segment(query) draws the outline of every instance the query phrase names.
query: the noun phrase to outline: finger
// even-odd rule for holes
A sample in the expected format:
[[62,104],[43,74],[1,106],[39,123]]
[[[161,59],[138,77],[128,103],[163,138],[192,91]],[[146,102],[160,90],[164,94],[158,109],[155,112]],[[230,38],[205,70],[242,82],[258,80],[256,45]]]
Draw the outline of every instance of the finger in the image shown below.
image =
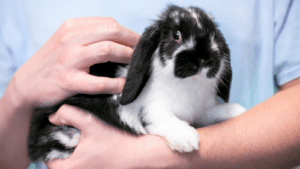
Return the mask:
[[96,120],[94,116],[84,110],[77,107],[65,104],[60,107],[56,113],[49,116],[49,121],[53,124],[60,126],[65,125],[69,125],[74,127],[81,131],[84,130],[85,127],[83,127],[88,125],[88,123],[89,123],[95,120]]
[[109,41],[102,41],[104,42],[100,42],[83,47],[81,55],[86,57],[80,57],[78,60],[78,65],[82,67],[88,67],[97,63],[105,63],[109,61],[112,62],[120,63],[124,63],[128,64],[130,62],[133,51],[133,49],[129,47],[113,42]]
[[103,77],[99,77],[91,75],[86,72],[80,72],[75,75],[77,76],[69,77],[68,81],[70,82],[65,86],[63,88],[71,92],[79,93],[92,94],[117,94],[122,92],[125,82],[125,78],[123,77],[115,78]]
[[106,23],[111,21],[114,20],[113,18],[109,17],[82,17],[80,18],[76,18],[66,19],[68,20],[64,21],[63,26],[67,27],[68,28],[84,28],[93,26],[98,25],[106,24]]
[[85,29],[81,29],[77,34],[83,35],[79,37],[78,42],[84,45],[88,45],[99,42],[104,41],[113,41],[122,45],[128,46],[131,47],[135,47],[138,42],[140,38],[139,34],[136,33],[128,28],[125,27],[120,25],[114,21],[110,21],[105,24],[101,24],[89,27]]

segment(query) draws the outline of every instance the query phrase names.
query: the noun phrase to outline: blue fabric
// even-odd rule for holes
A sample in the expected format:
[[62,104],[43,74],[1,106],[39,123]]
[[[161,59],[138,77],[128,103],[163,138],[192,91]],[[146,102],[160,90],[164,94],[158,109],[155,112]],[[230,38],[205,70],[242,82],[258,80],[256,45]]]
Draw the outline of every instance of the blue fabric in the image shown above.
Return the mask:
[[[275,74],[277,75],[279,84],[283,84],[296,78],[299,77],[300,71],[300,47],[299,49],[300,41],[300,23],[299,19],[300,15],[300,1],[292,1],[288,4],[282,1],[278,0],[278,6],[287,6],[286,12],[279,8],[275,14],[275,17],[281,25],[278,25],[275,30],[276,36],[274,64],[275,66]],[[286,15],[286,17],[282,18],[281,15]]]
[[192,5],[201,7],[214,17],[224,35],[231,50],[231,62],[233,70],[233,78],[230,101],[239,103],[248,109],[272,96],[276,91],[277,87],[299,77],[300,77],[300,1],[283,0],[246,0],[242,1],[238,0],[212,0],[208,1],[204,0],[158,0],[148,1],[130,0],[126,1],[122,0],[97,1],[91,0],[46,0],[40,1],[22,0],[0,0],[0,97],[4,92],[5,88],[15,71],[39,49],[65,20],[70,18],[90,16],[109,16],[114,18],[121,24],[141,34],[145,27],[149,26],[166,5],[171,3],[183,6],[188,6]]
[[1,0],[0,3],[0,97],[2,96],[5,90],[8,83],[15,72],[26,60],[28,60],[33,53],[33,49],[31,46],[31,42],[28,35],[28,30],[26,26],[25,19],[22,15],[21,10],[22,12],[22,7],[20,2],[16,1],[11,1]]

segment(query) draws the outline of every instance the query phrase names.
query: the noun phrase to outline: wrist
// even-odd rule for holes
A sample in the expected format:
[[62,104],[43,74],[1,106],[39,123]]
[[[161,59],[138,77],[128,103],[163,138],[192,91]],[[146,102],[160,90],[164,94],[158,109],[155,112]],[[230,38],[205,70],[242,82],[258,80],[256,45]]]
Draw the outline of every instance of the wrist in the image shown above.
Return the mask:
[[[29,159],[27,156],[26,142],[27,140],[27,134],[29,131],[29,125],[30,121],[31,113],[30,109],[23,109],[18,97],[14,94],[12,88],[8,86],[3,96],[0,100],[0,118],[1,122],[0,129],[0,162],[4,168],[25,168],[29,163]],[[14,161],[18,161],[18,163],[14,163]]]
[[139,137],[138,138],[138,144],[135,146],[137,154],[137,155],[134,156],[139,158],[135,160],[135,164],[138,165],[133,167],[137,168],[192,168],[191,163],[192,165],[191,161],[197,154],[197,152],[187,153],[181,153],[171,150],[161,137],[154,135],[147,135]]
[[30,100],[27,98],[25,96],[18,88],[17,84],[16,83],[16,78],[14,75],[13,77],[9,83],[2,98],[1,97],[2,107],[1,109],[5,110],[7,112],[18,112],[16,113],[25,112],[31,112],[33,108],[32,104],[30,104]]

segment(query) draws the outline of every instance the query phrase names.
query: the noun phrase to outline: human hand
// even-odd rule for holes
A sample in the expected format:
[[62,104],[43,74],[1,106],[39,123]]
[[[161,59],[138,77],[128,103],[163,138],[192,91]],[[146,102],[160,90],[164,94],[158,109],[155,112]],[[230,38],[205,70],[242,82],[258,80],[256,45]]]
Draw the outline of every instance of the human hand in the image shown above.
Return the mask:
[[136,164],[136,158],[133,158],[136,154],[135,150],[138,145],[139,144],[135,144],[139,138],[128,133],[124,131],[119,130],[102,122],[90,113],[84,112],[84,110],[68,105],[63,105],[56,113],[49,118],[50,122],[56,125],[71,125],[80,130],[81,132],[80,141],[78,145],[72,155],[66,159],[57,160],[49,161],[47,163],[48,167],[53,168],[133,168],[132,164]]
[[149,135],[135,136],[106,124],[91,114],[79,108],[68,105],[63,105],[57,112],[49,117],[49,121],[55,125],[59,126],[64,125],[74,126],[76,128],[81,131],[81,134],[79,142],[73,153],[67,159],[55,159],[46,163],[48,167],[52,169],[61,168],[67,169],[70,168],[116,168],[120,169],[127,168],[176,168],[198,168],[192,166],[191,159],[197,159],[197,152],[187,153],[180,153],[171,150],[161,137],[154,135]]
[[123,78],[117,78],[97,77],[89,74],[89,67],[94,64],[108,62],[108,61],[124,63],[129,63],[133,51],[133,47],[137,44],[139,38],[138,34],[120,25],[111,18],[91,17],[93,18],[84,18],[72,19],[65,21],[61,27],[56,31],[44,46],[21,67],[15,74],[7,88],[9,95],[14,96],[14,100],[19,103],[22,107],[26,106],[30,108],[43,105],[51,105],[62,100],[67,97],[79,93],[93,94],[98,93],[120,93],[126,80]]

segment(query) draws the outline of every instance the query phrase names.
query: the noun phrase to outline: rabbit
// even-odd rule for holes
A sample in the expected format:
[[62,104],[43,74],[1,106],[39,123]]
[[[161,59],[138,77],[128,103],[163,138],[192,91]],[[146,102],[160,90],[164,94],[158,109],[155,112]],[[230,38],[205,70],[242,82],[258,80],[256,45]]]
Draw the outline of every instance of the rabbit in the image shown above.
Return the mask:
[[[90,69],[91,75],[113,77],[126,76],[126,82],[122,93],[113,95],[107,94],[88,95],[84,94],[79,94],[66,99],[58,104],[50,107],[39,107],[33,113],[28,140],[28,154],[33,161],[39,160],[46,161],[70,156],[76,147],[80,138],[80,131],[70,126],[55,126],[48,121],[49,115],[55,113],[61,105],[67,104],[79,107],[94,115],[106,123],[137,136],[148,134],[160,135],[172,150],[184,153],[191,152],[199,149],[200,138],[195,128],[210,125],[242,114],[245,110],[241,105],[233,103],[228,104],[232,74],[230,63],[230,51],[222,34],[214,21],[213,17],[198,7],[181,7],[174,5],[169,5],[161,15],[150,26],[146,28],[133,52],[132,59],[129,65],[108,62],[94,65]],[[225,102],[220,103],[219,98]]]

